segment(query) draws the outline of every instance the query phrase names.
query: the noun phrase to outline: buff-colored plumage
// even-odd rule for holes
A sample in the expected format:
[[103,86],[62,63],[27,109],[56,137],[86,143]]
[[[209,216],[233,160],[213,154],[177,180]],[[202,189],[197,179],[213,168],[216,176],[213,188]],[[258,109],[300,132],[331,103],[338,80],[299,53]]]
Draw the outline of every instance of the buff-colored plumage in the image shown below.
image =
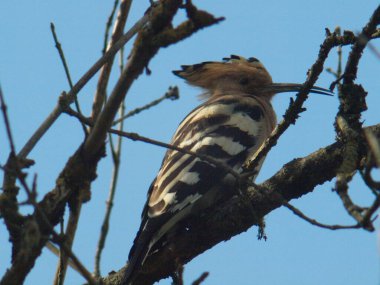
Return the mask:
[[[301,88],[301,84],[273,83],[270,74],[256,58],[247,58],[233,55],[229,58],[225,58],[223,62],[204,62],[199,64],[182,66],[182,70],[174,71],[174,74],[186,80],[189,84],[202,88],[205,92],[202,97],[205,101],[186,116],[179,126],[170,142],[177,147],[200,155],[204,155],[214,158],[232,169],[237,173],[241,173],[243,164],[249,156],[256,152],[270,135],[276,124],[276,116],[270,101],[276,93],[292,91],[296,91]],[[216,203],[230,198],[237,193],[237,187],[236,178],[224,169],[220,169],[215,165],[198,157],[175,150],[169,149],[166,154],[160,169],[148,192],[148,198],[142,216],[142,222],[129,255],[129,263],[123,284],[131,284],[136,272],[140,270],[148,256],[166,244],[164,239],[168,235],[175,235],[176,227],[181,224],[182,220],[192,215],[200,215],[204,209]],[[310,92],[328,94],[327,90],[317,87],[313,87]],[[255,170],[259,171],[263,159]]]
[[232,94],[236,93],[255,94],[271,98],[275,94],[272,92],[265,92],[260,88],[272,85],[272,79],[270,75],[263,65],[255,58],[246,59],[242,57],[233,55],[231,58],[225,58],[225,62],[205,62],[193,65],[182,65],[183,70],[177,71],[173,71],[176,75],[186,80],[189,84],[200,87],[206,90],[205,97],[214,96],[228,93]]

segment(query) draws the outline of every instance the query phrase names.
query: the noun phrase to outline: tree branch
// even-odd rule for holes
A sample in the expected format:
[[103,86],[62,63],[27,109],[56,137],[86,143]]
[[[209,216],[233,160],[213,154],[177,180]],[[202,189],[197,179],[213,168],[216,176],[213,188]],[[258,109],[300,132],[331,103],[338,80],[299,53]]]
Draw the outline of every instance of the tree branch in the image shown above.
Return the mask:
[[134,81],[143,71],[147,67],[150,60],[158,51],[162,47],[166,47],[188,37],[199,30],[208,26],[218,23],[222,19],[218,19],[209,14],[202,14],[204,20],[198,24],[194,24],[184,33],[180,30],[175,29],[170,38],[167,37],[167,32],[170,28],[172,19],[181,5],[183,1],[175,0],[164,0],[157,3],[151,10],[147,12],[151,16],[150,21],[150,26],[140,32],[136,40],[127,64],[119,79],[110,95],[102,113],[96,121],[93,129],[84,145],[84,152],[90,156],[99,149],[104,142],[108,130],[111,126],[114,118],[121,103],[124,99],[131,85]]
[[[298,198],[313,191],[315,187],[334,178],[343,159],[344,146],[338,142],[319,150],[303,158],[295,159],[283,166],[275,175],[256,187],[248,187],[247,192],[251,204],[257,215],[253,216],[247,202],[236,196],[224,203],[215,205],[207,210],[201,217],[192,217],[184,221],[178,229],[174,237],[168,237],[167,245],[147,259],[142,270],[136,278],[134,283],[139,285],[151,284],[170,275],[175,270],[177,261],[185,264],[198,255],[222,241],[225,241],[259,223],[259,218],[282,206],[283,198],[287,201]],[[125,267],[115,273],[111,274],[103,280],[105,284],[120,285]],[[380,124],[369,128],[379,139],[380,135]]]
[[248,176],[252,174],[250,172],[254,170],[263,157],[265,157],[271,148],[276,145],[279,138],[288,128],[291,124],[295,124],[295,122],[299,116],[300,113],[304,111],[303,105],[308,97],[308,92],[316,82],[320,74],[323,70],[324,63],[327,58],[330,51],[333,47],[349,44],[356,42],[355,36],[351,33],[345,33],[344,37],[336,33],[332,33],[326,28],[326,38],[320,47],[319,53],[316,61],[312,66],[308,74],[308,79],[304,82],[303,87],[296,96],[296,100],[291,102],[289,107],[286,112],[282,121],[275,128],[271,135],[254,155],[254,156],[247,161],[245,165],[245,170]]
[[160,103],[166,99],[177,100],[179,97],[179,93],[178,88],[179,87],[175,86],[174,87],[170,86],[169,89],[164,95],[141,107],[138,107],[132,110],[120,118],[116,120],[112,123],[112,126],[114,126],[128,118],[138,114],[143,111],[147,110],[154,106],[155,106]]
[[[64,213],[65,206],[74,201],[77,193],[90,194],[90,187],[92,182],[96,177],[97,164],[104,155],[104,144],[107,131],[127,91],[131,84],[147,65],[149,61],[157,52],[162,45],[154,38],[169,26],[182,1],[178,0],[162,0],[156,5],[125,34],[106,53],[77,83],[67,94],[63,92],[58,104],[49,117],[30,139],[20,152],[18,157],[26,157],[38,141],[64,110],[72,102],[79,91],[104,63],[108,61],[138,30],[143,29],[137,38],[130,59],[107,104],[98,119],[88,139],[78,149],[68,161],[57,179],[55,187],[40,201],[33,214],[26,217],[22,220],[22,226],[17,242],[13,242],[13,249],[12,264],[3,278],[0,284],[21,284],[34,265],[49,237],[52,233],[39,213],[40,209],[44,216],[48,219],[49,225],[54,226],[59,223]],[[192,32],[178,39],[183,39],[200,29],[219,21],[210,15],[211,20],[204,25],[194,25]],[[10,201],[8,196],[0,195],[0,209],[2,213],[8,208],[3,206]],[[33,233],[26,230],[30,228],[34,228]],[[13,197],[16,192],[11,188]],[[146,25],[149,20],[152,25]],[[29,243],[31,238],[34,243]]]
[[[94,97],[94,100],[92,108],[92,114],[91,116],[94,121],[96,120],[106,99],[106,90],[109,80],[110,75],[114,60],[115,54],[109,60],[102,68],[98,81],[96,93]],[[122,35],[130,9],[131,4],[132,0],[122,0],[120,4],[119,12],[114,27],[113,33],[110,41],[108,45],[107,49],[109,49],[119,40]]]
[[[97,62],[81,77],[73,87],[66,95],[68,103],[72,103],[81,89],[85,86],[88,82],[100,69],[103,65],[107,62],[143,27],[148,23],[149,19],[149,15],[145,14],[142,18],[133,25],[128,32],[123,35]],[[58,103],[53,110],[44,121],[27,142],[18,154],[18,158],[26,158],[27,156],[41,138],[57,119],[63,111],[61,108],[60,103]]]
[[[337,140],[345,143],[345,153],[343,162],[337,174],[336,185],[335,189],[341,200],[347,212],[360,224],[363,220],[362,214],[363,210],[360,206],[355,205],[348,194],[348,184],[356,171],[361,157],[367,153],[367,148],[366,141],[362,127],[361,117],[361,113],[367,109],[365,97],[367,93],[362,86],[353,83],[357,76],[358,66],[363,51],[373,34],[377,31],[376,28],[380,21],[380,6],[378,6],[367,24],[359,35],[357,40],[353,45],[346,64],[345,70],[342,76],[343,82],[339,89],[339,100],[340,104],[336,119],[335,127],[337,135]],[[369,230],[374,230],[373,225],[369,222],[365,227]]]

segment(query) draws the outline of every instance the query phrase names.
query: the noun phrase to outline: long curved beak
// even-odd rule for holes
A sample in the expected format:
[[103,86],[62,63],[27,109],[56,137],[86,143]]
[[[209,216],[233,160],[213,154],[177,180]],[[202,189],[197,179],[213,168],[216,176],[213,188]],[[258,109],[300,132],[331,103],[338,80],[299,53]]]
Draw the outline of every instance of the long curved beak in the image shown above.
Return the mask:
[[[269,92],[277,93],[290,92],[296,92],[301,90],[302,84],[288,83],[271,83],[273,84],[260,88],[262,91]],[[310,93],[323,94],[321,95],[333,96],[334,94],[333,92],[327,89],[315,86],[310,89]]]

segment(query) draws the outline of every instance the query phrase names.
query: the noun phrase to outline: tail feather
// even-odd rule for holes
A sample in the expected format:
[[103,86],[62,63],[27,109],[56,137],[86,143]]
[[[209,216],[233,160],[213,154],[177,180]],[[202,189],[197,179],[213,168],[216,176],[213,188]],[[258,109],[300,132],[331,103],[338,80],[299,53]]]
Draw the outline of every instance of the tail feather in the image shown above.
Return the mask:
[[150,238],[150,237],[151,236],[146,233],[142,232],[141,235],[137,235],[136,240],[138,237],[138,242],[134,244],[129,255],[129,259],[127,268],[124,274],[122,282],[123,285],[130,285],[135,277],[137,272],[142,268],[143,262],[148,254],[149,250],[149,246],[148,246]]
[[143,265],[145,260],[149,254],[153,244],[152,240],[155,234],[161,223],[160,219],[148,219],[144,222],[143,222],[134,240],[134,243],[130,251],[128,258],[128,265],[123,277],[122,284],[127,285],[133,284],[133,280],[135,279],[136,275],[141,269]]

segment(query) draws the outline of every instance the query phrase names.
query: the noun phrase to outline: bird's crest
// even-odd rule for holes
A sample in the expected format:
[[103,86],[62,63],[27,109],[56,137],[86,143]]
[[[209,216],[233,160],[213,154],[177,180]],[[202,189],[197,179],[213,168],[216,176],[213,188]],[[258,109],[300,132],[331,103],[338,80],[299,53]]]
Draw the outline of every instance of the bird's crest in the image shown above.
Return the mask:
[[173,71],[174,74],[186,80],[189,84],[200,87],[208,91],[207,95],[211,96],[230,92],[249,93],[253,93],[259,87],[265,86],[272,83],[272,78],[259,60],[253,57],[247,59],[243,57],[235,55],[232,55],[228,58],[223,58],[223,62],[218,62],[208,61],[192,65],[181,65],[182,70],[177,70]]
[[[270,75],[261,62],[257,58],[251,57],[247,59],[236,55],[232,55],[228,58],[223,58],[223,62],[218,62],[208,61],[192,65],[182,65],[182,70],[177,70],[173,71],[174,74],[186,80],[189,84],[200,87],[207,91],[201,95],[202,100],[214,96],[230,94],[247,94],[268,99],[270,100],[275,93],[290,92],[298,92],[303,88],[303,84],[291,83],[273,83]],[[315,86],[309,89],[309,93],[314,93],[332,96],[334,92],[320,87]]]

